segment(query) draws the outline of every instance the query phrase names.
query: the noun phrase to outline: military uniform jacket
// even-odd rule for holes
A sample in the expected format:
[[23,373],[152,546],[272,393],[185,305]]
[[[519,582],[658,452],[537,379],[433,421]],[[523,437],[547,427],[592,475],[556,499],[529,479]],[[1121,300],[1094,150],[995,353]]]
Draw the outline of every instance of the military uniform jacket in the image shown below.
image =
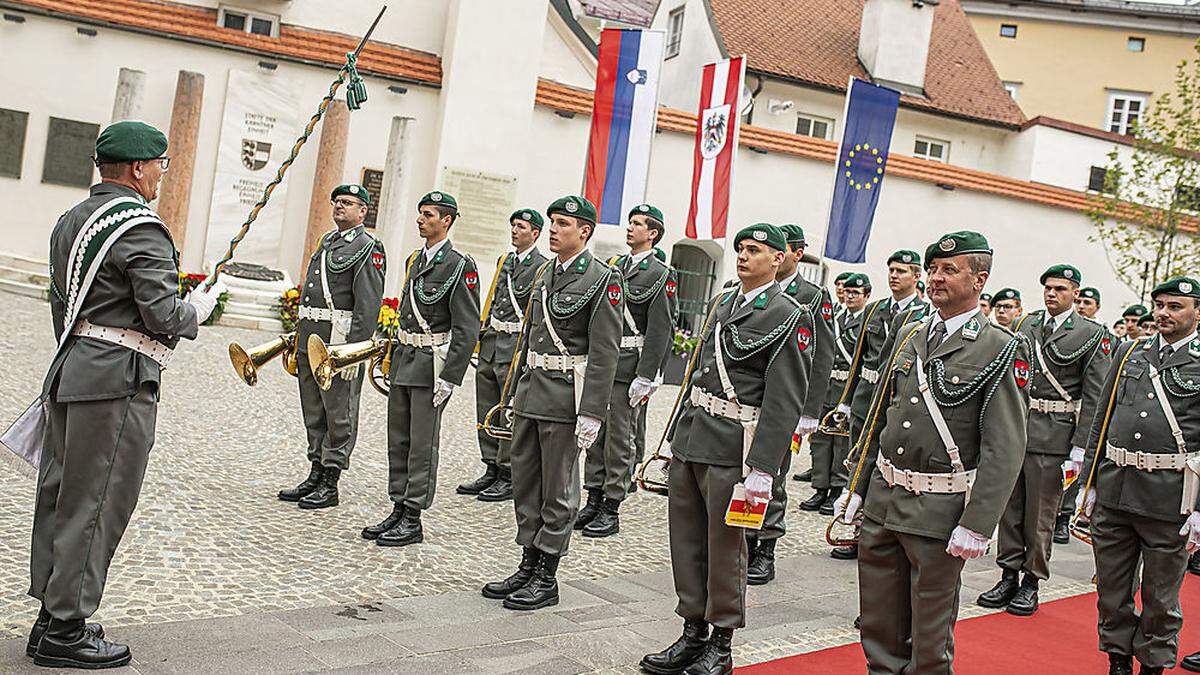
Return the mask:
[[[418,309],[433,334],[450,332],[450,340],[440,379],[455,385],[461,384],[479,335],[479,279],[476,265],[470,257],[454,249],[450,240],[446,240],[428,262],[423,247],[417,251],[408,271],[400,300],[398,323],[399,330],[411,333],[422,333],[422,326],[414,314],[413,297],[419,305]],[[391,383],[395,385],[433,387],[433,352],[432,348],[397,345],[392,357]]]
[[[1125,450],[1147,453],[1178,453],[1178,449],[1150,378],[1151,364],[1159,371],[1162,385],[1181,430],[1188,452],[1200,451],[1200,339],[1195,339],[1187,347],[1177,350],[1163,363],[1159,361],[1160,339],[1156,337],[1126,344],[1115,354],[1113,366],[1109,370],[1100,397],[1105,407],[1116,388],[1116,400],[1107,429],[1105,443]],[[1105,448],[1100,448],[1099,465],[1092,469],[1104,424],[1105,408],[1101,406],[1093,420],[1084,471],[1095,471],[1094,486],[1097,491],[1097,501],[1107,507],[1167,521],[1180,522],[1186,517],[1180,513],[1183,484],[1183,472],[1167,470],[1145,471],[1131,466],[1121,467],[1105,457]],[[1131,354],[1118,378],[1118,363],[1131,350]],[[1191,507],[1200,508],[1200,500]]]
[[[544,265],[545,269],[534,284],[531,307],[523,329],[513,406],[516,413],[529,418],[555,422],[574,423],[579,414],[605,420],[618,360],[623,296],[620,273],[595,257],[585,248],[566,270],[557,271],[558,261],[555,257]],[[584,382],[578,412],[574,401],[574,374],[529,367],[527,363],[530,350],[543,354],[560,354],[544,324],[547,316],[570,355],[587,356]],[[542,287],[546,289],[547,306],[542,303]]]
[[[321,279],[322,257],[325,266],[329,291],[336,309],[353,312],[345,342],[355,342],[369,339],[376,330],[383,291],[386,261],[383,245],[360,225],[345,232],[331,231],[324,236],[310,259],[302,287],[301,306],[325,309],[326,303]],[[332,323],[328,321],[316,321],[301,319],[297,325],[298,350],[306,353],[309,336],[315,334],[328,344],[331,339]]]
[[[181,338],[195,339],[198,331],[196,310],[179,297],[178,254],[166,229],[159,222],[138,224],[112,242],[77,316],[99,326],[133,329],[173,349]],[[127,348],[91,338],[70,338],[52,363],[44,382],[43,394],[55,393],[55,402],[89,401],[121,398],[135,394],[143,382],[150,382],[158,388],[161,368],[155,360]],[[65,276],[74,240],[95,210],[116,198],[132,198],[143,204],[144,200],[131,188],[109,182],[92,186],[88,198],[60,216],[50,236],[49,252],[53,289],[50,300],[55,337],[59,340],[65,328],[66,308],[63,290],[70,286]]]
[[1035,352],[1035,343],[1040,343],[1046,366],[1073,401],[1081,401],[1080,414],[1029,410],[1028,452],[1067,457],[1073,446],[1085,447],[1090,431],[1090,424],[1099,406],[1101,388],[1110,364],[1113,345],[1104,327],[1071,311],[1046,342],[1041,343],[1044,326],[1048,318],[1044,310],[1039,310],[1019,320],[1016,331],[1028,342],[1031,370],[1029,394],[1032,399],[1064,400],[1044,373]]
[[921,319],[928,314],[929,306],[915,297],[902,311],[895,312],[893,308],[894,299],[889,297],[871,303],[864,309],[863,322],[858,339],[862,344],[862,353],[857,366],[852,374],[850,395],[846,399],[856,417],[865,418],[873,397],[876,384],[867,381],[863,375],[863,370],[878,373],[881,381],[886,360],[894,344],[895,334],[907,323]]
[[[503,333],[491,327],[491,318],[510,323],[520,322],[527,309],[533,281],[537,271],[548,259],[534,246],[520,262],[515,252],[500,257],[497,262],[496,281],[492,302],[487,315],[482,318],[479,355],[481,359],[506,367],[512,362],[518,334]],[[514,307],[510,295],[515,297],[519,307]]]
[[[635,324],[638,334],[645,337],[643,348],[622,348],[615,378],[616,382],[629,383],[639,376],[654,381],[670,354],[674,335],[674,324],[677,313],[676,291],[677,283],[675,271],[650,253],[634,266],[630,255],[622,255],[613,264],[622,274],[624,289],[624,307]],[[622,315],[623,338],[635,335],[623,310]]]
[[811,385],[805,393],[805,400],[802,413],[805,417],[820,419],[826,391],[823,383],[828,382],[833,366],[835,348],[833,330],[834,310],[832,301],[827,291],[803,278],[798,272],[783,291],[795,300],[814,320],[812,341],[810,346],[812,365],[809,381]]
[[689,403],[692,389],[699,388],[706,392],[726,399],[716,362],[716,341],[720,340],[726,368],[739,403],[760,408],[756,433],[744,463],[772,475],[778,474],[800,416],[811,368],[812,317],[775,284],[753,300],[733,309],[741,291],[729,291],[715,298],[710,306],[711,320],[707,320],[701,335],[701,350],[670,434],[673,455],[685,461],[722,466],[743,465],[743,427],[738,421],[714,415]]
[[[883,408],[868,444],[855,490],[864,497],[864,514],[891,530],[946,540],[958,524],[984,536],[991,536],[1010,497],[1024,459],[1028,402],[1023,386],[1027,383],[1028,361],[1024,342],[976,314],[962,329],[949,336],[931,354],[927,352],[929,321],[902,327],[891,367],[894,373],[888,387],[879,389]],[[900,486],[890,487],[876,469],[877,458],[882,455],[898,468],[924,473],[952,473],[953,466],[918,388],[916,358],[919,354],[924,365],[928,382],[960,454],[965,470],[977,470],[969,502],[963,493],[913,493]],[[899,343],[915,327],[917,332],[901,347]]]
[[[834,331],[833,361],[831,371],[844,371],[848,373],[855,352],[863,318],[865,317],[865,311],[861,312],[856,316],[852,316],[850,312],[843,310],[834,317]],[[838,380],[830,377],[828,383],[822,414],[835,408],[840,399],[845,388],[846,380]],[[813,377],[813,387],[820,387],[822,381]]]

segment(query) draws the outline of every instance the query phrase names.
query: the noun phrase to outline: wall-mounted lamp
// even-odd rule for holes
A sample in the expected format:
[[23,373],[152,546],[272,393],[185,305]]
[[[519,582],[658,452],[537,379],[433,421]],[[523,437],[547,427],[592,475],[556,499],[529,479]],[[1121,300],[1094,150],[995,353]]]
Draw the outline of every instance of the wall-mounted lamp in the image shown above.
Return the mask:
[[26,17],[16,14],[4,13],[2,18],[6,21],[20,24],[26,21]]
[[262,69],[270,71],[274,71],[278,68],[278,64],[273,62],[267,61],[258,61],[257,64]]
[[747,149],[758,154],[764,154],[762,155],[768,154],[769,151],[767,149],[756,146],[747,146]]
[[572,111],[560,110],[555,110],[554,113],[559,116],[567,119],[571,119],[575,117],[576,113]]
[[77,33],[84,36],[89,37],[94,37],[98,34],[96,30],[91,28],[81,27],[77,27]]
[[402,95],[407,93],[408,91],[407,87],[402,86],[398,85],[388,85],[388,91],[393,92],[391,93]]
[[937,187],[943,190],[948,191],[956,191],[956,187],[953,185],[945,183],[936,183]]

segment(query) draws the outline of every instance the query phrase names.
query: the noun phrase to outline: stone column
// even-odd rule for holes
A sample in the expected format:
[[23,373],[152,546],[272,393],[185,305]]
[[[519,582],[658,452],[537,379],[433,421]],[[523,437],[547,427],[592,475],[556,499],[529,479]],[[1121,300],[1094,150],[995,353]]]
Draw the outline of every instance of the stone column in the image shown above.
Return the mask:
[[329,106],[321,122],[320,139],[309,209],[304,249],[300,269],[304,270],[306,262],[315,250],[323,234],[333,227],[331,217],[330,194],[334,188],[342,182],[348,138],[349,112],[344,100],[336,99]]
[[204,88],[204,76],[200,73],[179,70],[168,139],[169,143],[168,153],[171,159],[168,171],[163,180],[157,207],[158,214],[168,226],[177,247],[182,250],[186,237],[189,207]]
[[386,289],[396,288],[399,284],[403,270],[402,256],[406,255],[404,240],[406,217],[413,213],[407,204],[408,174],[410,170],[410,154],[411,141],[415,132],[415,119],[407,117],[396,116],[392,119],[378,211],[377,235],[382,242],[391,260],[385,285]]
[[125,68],[120,68],[113,106],[111,122],[135,119],[140,119],[145,90],[146,75],[143,71]]

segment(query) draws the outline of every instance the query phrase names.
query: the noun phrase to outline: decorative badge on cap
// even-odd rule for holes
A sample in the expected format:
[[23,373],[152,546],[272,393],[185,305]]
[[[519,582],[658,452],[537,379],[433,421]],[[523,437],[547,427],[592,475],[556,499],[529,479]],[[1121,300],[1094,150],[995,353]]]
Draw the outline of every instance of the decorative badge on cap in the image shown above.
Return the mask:
[[947,238],[939,241],[939,248],[943,251],[949,252],[955,249],[956,245],[955,241],[951,238]]
[[523,220],[531,220],[531,214],[528,212],[523,212],[521,216]]
[[1179,290],[1183,293],[1188,294],[1193,291],[1192,283],[1185,281],[1179,283]]
[[430,200],[435,202],[439,202],[443,199],[441,193],[437,192],[433,192],[430,196]]
[[1074,274],[1072,270],[1068,269],[1066,269],[1063,273],[1064,278],[1069,279],[1073,278]]
[[752,235],[755,240],[761,242],[765,242],[768,238],[768,233],[762,230],[755,230]]
[[650,210],[648,205],[642,204],[644,205],[639,206],[639,211],[643,212],[644,213],[649,212],[649,209]]
[[353,185],[349,186],[348,191],[352,194],[356,195],[358,192],[358,186]]
[[907,263],[905,264],[911,263],[912,259],[910,255],[908,254],[904,254],[901,258],[903,263]]
[[577,211],[579,207],[577,203],[572,200],[568,200],[565,204],[565,208],[567,212],[573,213]]

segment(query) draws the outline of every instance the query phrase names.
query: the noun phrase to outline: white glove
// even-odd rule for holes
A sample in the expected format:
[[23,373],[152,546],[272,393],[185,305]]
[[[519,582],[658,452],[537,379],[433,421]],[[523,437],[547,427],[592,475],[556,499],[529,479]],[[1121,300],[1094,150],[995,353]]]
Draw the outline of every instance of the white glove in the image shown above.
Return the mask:
[[601,420],[585,415],[578,415],[575,433],[578,447],[580,451],[585,451],[593,445],[597,439],[601,424]]
[[434,389],[432,401],[435,408],[441,406],[451,395],[455,389],[455,385],[440,378],[434,382]]
[[1094,488],[1092,489],[1082,490],[1077,494],[1075,507],[1077,513],[1081,511],[1085,517],[1090,517],[1094,508],[1096,500],[1096,492]]
[[1190,555],[1200,549],[1200,511],[1194,511],[1187,519],[1179,534],[1187,537],[1186,550]]
[[844,489],[841,495],[837,500],[834,507],[835,513],[840,513],[840,520],[847,525],[851,525],[856,515],[862,504],[863,500],[861,496],[855,492]]
[[653,382],[639,375],[630,385],[628,390],[630,407],[637,407],[647,400],[654,388]]
[[817,419],[805,416],[801,416],[797,425],[795,432],[798,436],[802,438],[811,434],[817,430],[819,423]]
[[360,373],[362,369],[362,363],[356,366],[342,370],[337,374],[344,380],[353,382]]
[[772,487],[773,483],[773,476],[756,468],[752,468],[749,474],[743,481],[747,503],[751,506],[755,506],[761,502],[769,502],[771,498]]
[[990,539],[971,530],[959,525],[952,531],[946,551],[949,555],[967,560],[977,558],[985,554]]
[[1064,483],[1067,479],[1069,474],[1073,474],[1077,477],[1082,468],[1082,462],[1077,462],[1069,459],[1062,462],[1061,469]]
[[844,403],[837,405],[836,412],[844,415],[848,415],[851,413],[851,409],[849,405]]
[[220,295],[227,290],[227,286],[218,279],[214,285],[205,292],[204,287],[208,280],[207,278],[187,294],[185,300],[195,308],[197,315],[197,323],[201,324],[208,320],[215,308]]

